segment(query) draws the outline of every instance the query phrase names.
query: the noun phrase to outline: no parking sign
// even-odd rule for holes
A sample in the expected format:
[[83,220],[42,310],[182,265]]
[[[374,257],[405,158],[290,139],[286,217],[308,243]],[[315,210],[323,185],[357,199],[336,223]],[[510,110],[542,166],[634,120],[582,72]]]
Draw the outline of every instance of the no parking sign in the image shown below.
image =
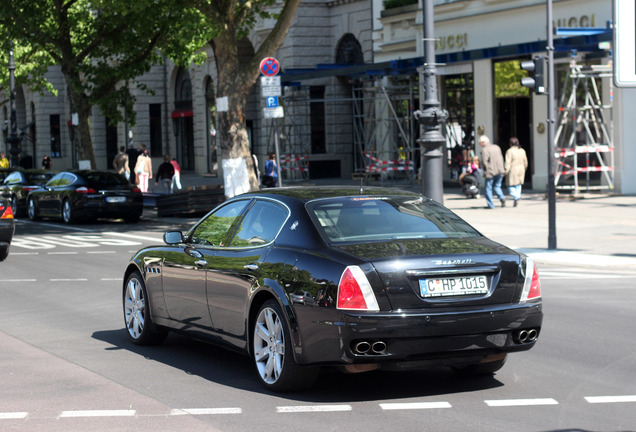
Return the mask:
[[260,70],[263,75],[268,76],[273,76],[277,75],[280,71],[280,67],[279,63],[276,59],[271,57],[267,57],[262,60],[260,64]]

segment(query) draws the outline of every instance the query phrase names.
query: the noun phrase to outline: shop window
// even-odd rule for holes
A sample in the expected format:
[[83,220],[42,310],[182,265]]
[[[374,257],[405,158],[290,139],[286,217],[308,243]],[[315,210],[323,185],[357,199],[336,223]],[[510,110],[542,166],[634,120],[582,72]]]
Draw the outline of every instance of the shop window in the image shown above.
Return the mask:
[[55,114],[50,116],[50,156],[56,158],[62,157],[61,146],[61,138],[60,119],[60,115]]
[[311,128],[311,150],[312,154],[322,154],[326,153],[326,139],[325,116],[325,103],[324,99],[325,95],[325,86],[310,86],[310,106]]

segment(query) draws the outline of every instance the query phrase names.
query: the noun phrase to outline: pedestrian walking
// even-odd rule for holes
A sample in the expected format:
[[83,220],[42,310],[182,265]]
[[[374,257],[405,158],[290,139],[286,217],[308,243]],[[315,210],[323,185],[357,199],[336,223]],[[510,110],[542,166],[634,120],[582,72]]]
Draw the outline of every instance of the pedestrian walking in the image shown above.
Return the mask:
[[171,163],[173,167],[174,171],[174,175],[173,175],[170,187],[170,192],[172,193],[177,189],[181,191],[182,187],[180,180],[181,169],[179,164],[176,158],[172,158]]
[[130,174],[129,159],[128,155],[125,151],[125,147],[121,146],[119,150],[121,151],[114,157],[113,162],[113,167],[117,172],[117,173],[125,176],[128,181],[130,178]]
[[152,176],[152,161],[148,155],[148,151],[146,149],[137,159],[134,171],[136,176],[137,176],[139,189],[143,192],[148,192],[148,183]]
[[485,196],[487,203],[487,208],[493,209],[495,206],[493,202],[493,190],[499,199],[502,207],[505,207],[505,197],[501,188],[503,177],[505,172],[503,155],[499,146],[492,143],[486,135],[482,135],[479,139],[479,143],[482,148],[481,155],[481,165],[483,176],[485,180]]
[[137,180],[135,170],[138,158],[140,154],[138,150],[134,148],[133,144],[131,143],[125,153],[128,155],[128,163],[130,176],[129,181],[133,184],[137,184]]
[[41,165],[42,169],[48,170],[52,169],[53,165],[53,164],[52,160],[48,154],[44,156]]
[[171,193],[171,185],[174,174],[174,167],[171,161],[169,154],[164,154],[164,162],[159,165],[158,170],[155,177],[155,185],[158,185],[161,181],[162,188],[165,193]]
[[528,162],[526,152],[520,145],[518,138],[513,137],[509,139],[510,147],[506,152],[505,157],[505,169],[506,181],[509,189],[509,193],[512,197],[514,201],[514,207],[516,207],[521,196],[522,188],[525,178],[525,173],[528,166]]
[[264,173],[262,181],[263,186],[268,187],[274,187],[278,185],[278,175],[276,165],[276,157],[275,153],[270,153],[265,163],[264,168]]

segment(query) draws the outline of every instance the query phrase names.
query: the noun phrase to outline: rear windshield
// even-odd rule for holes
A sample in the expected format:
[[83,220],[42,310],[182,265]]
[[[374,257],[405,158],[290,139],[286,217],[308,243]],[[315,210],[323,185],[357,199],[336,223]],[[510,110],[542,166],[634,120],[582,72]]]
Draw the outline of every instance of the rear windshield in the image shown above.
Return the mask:
[[308,212],[321,233],[331,243],[369,241],[383,241],[397,239],[440,238],[459,238],[479,236],[477,231],[449,210],[433,201],[419,197],[390,196],[382,197],[369,197],[360,196],[318,200],[307,203]]
[[100,187],[103,186],[108,186],[129,185],[128,181],[121,175],[115,173],[105,172],[87,172],[84,176],[89,184]]
[[35,172],[33,173],[26,173],[25,175],[27,179],[27,182],[32,183],[45,183],[52,178],[54,174],[52,173],[43,173]]

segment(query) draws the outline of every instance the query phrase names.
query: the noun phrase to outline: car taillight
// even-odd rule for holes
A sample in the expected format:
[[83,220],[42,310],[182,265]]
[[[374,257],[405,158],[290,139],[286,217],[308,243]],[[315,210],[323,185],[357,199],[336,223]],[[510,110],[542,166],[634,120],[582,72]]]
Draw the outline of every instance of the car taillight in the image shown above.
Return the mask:
[[526,258],[526,264],[524,285],[520,300],[523,301],[540,298],[541,296],[541,286],[538,272],[536,266],[535,262],[530,258]]
[[22,186],[22,190],[27,193],[37,188],[37,186]]
[[87,194],[92,193],[96,193],[98,192],[94,189],[89,187],[83,186],[75,189],[76,192],[81,193],[85,193]]
[[138,193],[137,192],[141,193],[141,190],[136,186],[135,185],[132,189],[132,192]]
[[350,266],[345,269],[342,275],[338,286],[337,309],[378,311],[379,307],[371,286],[363,271],[357,266]]
[[0,217],[0,219],[13,219],[14,217],[13,213],[12,208],[11,206],[7,206],[5,209],[3,206],[0,206],[0,212],[2,213]]

